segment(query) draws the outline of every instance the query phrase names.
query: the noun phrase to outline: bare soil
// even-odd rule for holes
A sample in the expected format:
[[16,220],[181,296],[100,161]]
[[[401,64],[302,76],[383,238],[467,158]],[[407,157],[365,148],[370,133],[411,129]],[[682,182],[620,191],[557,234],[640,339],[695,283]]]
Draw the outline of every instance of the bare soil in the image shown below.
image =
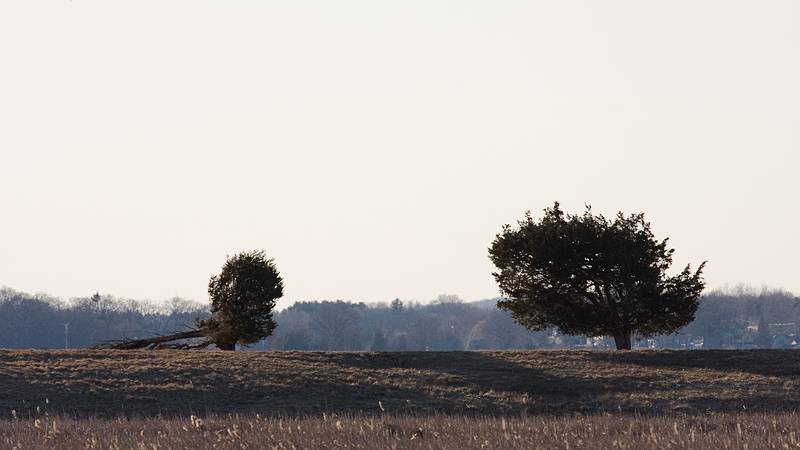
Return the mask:
[[299,417],[324,414],[371,415],[489,415],[510,417],[524,415],[567,415],[612,412],[652,414],[675,413],[694,415],[712,412],[795,412],[800,406],[800,352],[785,350],[717,351],[632,351],[628,352],[526,351],[369,353],[323,352],[218,352],[167,350],[156,351],[138,350],[26,350],[0,352],[0,419],[39,417],[43,414],[62,417],[156,417],[225,414],[258,414],[263,417]]

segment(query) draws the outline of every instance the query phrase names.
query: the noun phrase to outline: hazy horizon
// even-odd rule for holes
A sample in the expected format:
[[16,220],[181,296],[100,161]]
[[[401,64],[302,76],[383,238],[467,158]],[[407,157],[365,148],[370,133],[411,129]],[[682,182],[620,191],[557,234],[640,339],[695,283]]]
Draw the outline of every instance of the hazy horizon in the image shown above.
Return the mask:
[[75,0],[0,4],[0,163],[4,168],[0,181],[0,286],[70,298],[106,292],[117,297],[158,300],[177,296],[205,302],[208,278],[219,271],[227,255],[261,248],[274,258],[286,285],[282,307],[296,300],[343,299],[356,301],[429,300],[447,292],[471,300],[498,296],[486,250],[504,223],[514,223],[529,209],[536,217],[556,200],[574,214],[590,203],[598,214],[645,211],[657,237],[668,237],[676,250],[674,271],[707,260],[706,279],[710,289],[742,283],[800,292],[795,255],[800,254],[797,172],[800,165],[800,60],[795,56],[800,38],[800,4],[791,1],[561,2],[405,2],[401,3],[300,1],[287,4],[190,2],[186,1],[125,3]]

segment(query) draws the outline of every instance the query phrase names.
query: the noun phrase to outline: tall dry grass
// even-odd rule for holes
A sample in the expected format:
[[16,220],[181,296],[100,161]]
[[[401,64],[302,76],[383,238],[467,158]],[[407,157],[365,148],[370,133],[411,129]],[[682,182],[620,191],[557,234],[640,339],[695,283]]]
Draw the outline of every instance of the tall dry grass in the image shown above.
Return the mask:
[[800,448],[800,415],[793,413],[721,413],[701,416],[662,416],[604,415],[548,417],[543,416],[492,418],[435,415],[422,417],[404,416],[324,416],[317,418],[265,418],[258,415],[241,415],[178,418],[108,419],[77,419],[43,416],[36,419],[15,419],[0,421],[0,447],[11,449],[196,449],[200,448],[313,449],[345,448],[354,449],[401,449],[408,448],[431,449],[573,449],[592,448],[615,449],[677,448],[694,449],[775,449]]

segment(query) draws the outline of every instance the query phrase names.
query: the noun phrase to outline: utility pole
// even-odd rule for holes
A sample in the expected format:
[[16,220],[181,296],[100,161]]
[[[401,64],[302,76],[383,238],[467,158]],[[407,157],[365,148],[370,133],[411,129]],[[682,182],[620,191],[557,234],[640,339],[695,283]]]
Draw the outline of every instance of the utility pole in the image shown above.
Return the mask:
[[68,333],[69,327],[69,323],[65,323],[64,325],[65,335],[65,349],[68,349],[69,347]]

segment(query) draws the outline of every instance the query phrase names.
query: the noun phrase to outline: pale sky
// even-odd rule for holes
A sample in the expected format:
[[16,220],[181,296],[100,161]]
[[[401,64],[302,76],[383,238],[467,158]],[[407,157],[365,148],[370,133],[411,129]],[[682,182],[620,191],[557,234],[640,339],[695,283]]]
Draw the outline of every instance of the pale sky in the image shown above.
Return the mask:
[[710,288],[741,283],[779,287],[800,293],[800,188],[800,2],[792,1],[395,1],[8,1],[0,4],[0,285],[69,298],[100,292],[128,298],[166,299],[175,295],[207,302],[206,285],[229,253],[262,248],[273,257],[286,282],[284,306],[296,300],[343,299],[372,302],[399,298],[423,301],[448,292],[470,300],[498,295],[486,249],[501,226],[560,201],[568,211],[579,212],[587,202],[599,213],[646,211],[658,237],[670,236],[678,265],[708,259],[706,278]]

